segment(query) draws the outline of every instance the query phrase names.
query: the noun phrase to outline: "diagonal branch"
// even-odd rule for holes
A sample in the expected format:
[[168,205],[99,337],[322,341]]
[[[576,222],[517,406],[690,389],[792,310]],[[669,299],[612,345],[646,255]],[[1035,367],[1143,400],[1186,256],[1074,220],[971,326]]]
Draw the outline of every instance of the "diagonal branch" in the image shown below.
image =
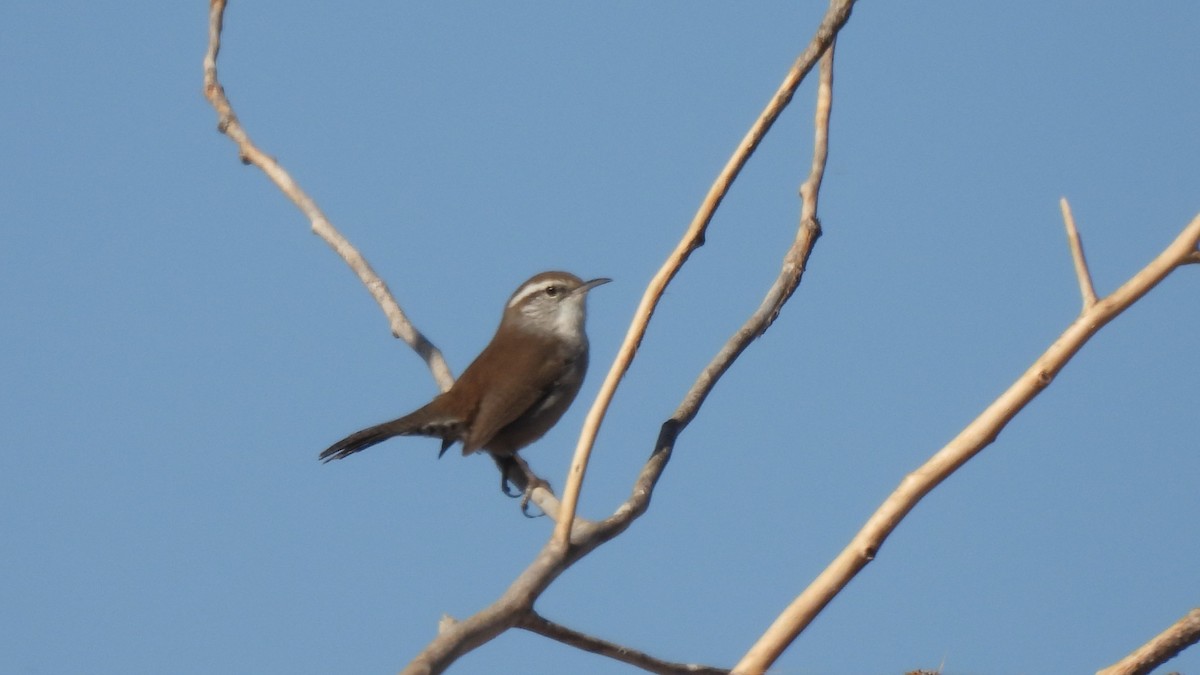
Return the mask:
[[1088,266],[1084,254],[1081,240],[1067,199],[1064,197],[1059,200],[1076,273],[1083,301],[1083,311],[1087,310],[1097,302],[1097,298]]
[[237,145],[241,161],[259,168],[310,220],[312,231],[328,244],[346,263],[363,283],[387,316],[393,335],[405,341],[426,363],[439,387],[444,391],[449,389],[454,379],[441,353],[409,320],[392,295],[386,284],[375,272],[366,260],[330,222],[310,196],[300,188],[291,176],[274,158],[260,150],[251,140],[235,113],[218,78],[217,65],[226,0],[210,0],[209,33],[208,47],[204,60],[204,94],[218,114],[218,130],[227,136]]
[[777,91],[730,158],[712,186],[679,243],[650,282],[639,304],[625,338],[591,408],[587,414],[563,490],[561,508],[563,517],[559,518],[553,537],[563,547],[570,538],[571,522],[576,510],[582,483],[598,430],[617,387],[630,366],[643,338],[649,321],[667,286],[694,250],[703,244],[705,231],[716,210],[748,159],[792,98],[797,88],[848,20],[855,0],[831,0],[830,5],[813,39],[791,68]]
[[1070,360],[1100,329],[1151,290],[1169,274],[1188,260],[1200,240],[1200,215],[1197,215],[1162,253],[1115,291],[1083,312],[1039,358],[998,398],[949,443],[920,467],[908,475],[876,511],[848,545],[830,564],[778,617],[735,667],[735,672],[751,675],[764,672],[819,613],[876,555],[885,540],[921,499],[960,467],[990,444],[1013,418],[1046,387]]
[[516,627],[532,632],[582,650],[611,658],[659,675],[728,675],[730,670],[701,665],[676,663],[661,660],[639,651],[582,633],[548,620],[531,610],[519,620]]
[[1200,641],[1200,608],[1194,608],[1170,627],[1113,665],[1098,671],[1097,675],[1146,675],[1188,647]]

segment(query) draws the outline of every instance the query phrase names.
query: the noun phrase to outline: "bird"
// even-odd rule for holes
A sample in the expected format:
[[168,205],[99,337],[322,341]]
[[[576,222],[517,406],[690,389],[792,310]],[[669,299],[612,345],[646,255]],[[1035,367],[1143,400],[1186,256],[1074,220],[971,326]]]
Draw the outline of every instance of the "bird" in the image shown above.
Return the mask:
[[539,439],[558,422],[578,394],[588,367],[589,345],[585,328],[587,295],[593,288],[612,281],[606,277],[586,281],[566,271],[541,272],[521,284],[508,298],[499,326],[489,343],[449,389],[407,415],[358,431],[331,445],[318,456],[324,463],[344,458],[396,436],[424,436],[442,439],[440,458],[454,443],[461,443],[464,457],[480,451],[489,453],[502,468],[502,489],[507,493],[507,472],[518,451]]

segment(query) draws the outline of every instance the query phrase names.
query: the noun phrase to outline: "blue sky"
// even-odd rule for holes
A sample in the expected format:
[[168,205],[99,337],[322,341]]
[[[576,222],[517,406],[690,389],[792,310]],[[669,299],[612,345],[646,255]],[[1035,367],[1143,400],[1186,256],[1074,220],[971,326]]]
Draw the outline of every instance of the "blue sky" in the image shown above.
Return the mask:
[[[0,403],[6,430],[0,480],[0,653],[10,673],[393,673],[428,641],[442,612],[463,618],[493,600],[546,540],[551,521],[523,519],[484,458],[436,457],[437,441],[403,438],[326,467],[315,455],[342,435],[418,407],[436,391],[422,363],[391,335],[367,293],[258,171],[241,166],[200,93],[207,2],[15,3],[0,27],[0,220]],[[628,532],[564,574],[537,605],[549,619],[671,659],[731,666],[779,611],[828,563],[897,483],[1004,390],[1076,315],[1080,303],[1056,200],[1069,197],[1102,295],[1147,263],[1199,209],[1200,7],[1196,3],[860,3],[839,43],[830,160],[821,204],[824,229],[803,284],[775,326],[743,356],[683,435],[649,512]],[[525,457],[560,487],[582,418],[646,283],[679,236],[711,181],[810,36],[825,3],[450,4],[234,2],[227,16],[222,79],[249,133],[286,166],[389,283],[401,304],[460,372],[492,335],[504,299],[526,276],[551,267],[615,279],[590,299],[593,369],[575,409]],[[1199,605],[1197,394],[1200,269],[1183,269],[1096,337],[994,444],[920,504],[863,572],[777,663],[776,673],[890,673],[942,664],[946,673],[1092,673]],[[583,516],[602,517],[624,498],[662,423],[710,356],[759,302],[795,229],[811,141],[812,83],[806,84],[735,186],[698,251],[670,289],[602,430],[582,498]],[[459,661],[455,673],[624,673],[629,668],[525,634],[511,633]],[[1200,670],[1195,649],[1169,665],[1182,673]]]

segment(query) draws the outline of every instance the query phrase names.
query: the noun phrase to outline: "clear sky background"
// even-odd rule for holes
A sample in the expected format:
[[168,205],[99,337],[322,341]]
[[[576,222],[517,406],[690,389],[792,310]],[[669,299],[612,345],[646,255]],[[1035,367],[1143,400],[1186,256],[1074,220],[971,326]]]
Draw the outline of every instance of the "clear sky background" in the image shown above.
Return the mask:
[[[241,166],[201,94],[207,2],[11,3],[0,26],[0,415],[0,671],[18,673],[390,673],[431,639],[442,613],[464,618],[492,601],[546,541],[552,522],[522,518],[485,457],[436,459],[437,441],[401,438],[337,464],[319,465],[317,452],[349,432],[417,408],[437,391],[422,362],[394,338],[367,292],[258,170]],[[772,330],[743,356],[684,434],[645,518],[561,577],[537,605],[552,620],[671,659],[729,666],[837,553],[889,492],[1011,383],[1075,316],[1081,306],[1056,200],[1071,199],[1100,293],[1107,293],[1155,256],[1200,208],[1200,3],[1095,1],[860,3],[839,43],[831,151],[821,208],[825,228],[802,286]],[[527,276],[547,268],[615,278],[590,300],[593,367],[578,404],[526,458],[560,488],[581,421],[645,285],[683,230],[709,184],[809,38],[826,3],[355,3],[234,1],[227,16],[222,79],[249,133],[288,168],[388,282],[402,304],[459,373],[490,338],[507,295]],[[772,673],[893,673],[942,665],[947,673],[1087,673],[1112,662],[1199,604],[1200,267],[1181,270],[1097,337],[995,443],[921,503],[867,568],[788,651]],[[806,84],[732,191],[700,249],[670,288],[602,431],[582,498],[582,515],[601,518],[622,501],[665,419],[704,364],[757,304],[794,233],[811,149],[812,82]],[[515,631],[460,660],[454,673],[626,673],[630,668]],[[1200,673],[1196,648],[1170,667]]]

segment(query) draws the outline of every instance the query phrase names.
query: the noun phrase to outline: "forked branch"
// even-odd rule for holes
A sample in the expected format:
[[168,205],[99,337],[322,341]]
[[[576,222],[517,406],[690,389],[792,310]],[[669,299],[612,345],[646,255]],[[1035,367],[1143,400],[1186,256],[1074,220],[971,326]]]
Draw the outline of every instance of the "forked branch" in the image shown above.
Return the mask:
[[1097,302],[1097,298],[1088,266],[1084,254],[1081,240],[1067,199],[1064,197],[1059,200],[1069,244],[1079,285],[1083,303],[1083,311],[1087,310]]
[[560,546],[565,546],[570,537],[571,521],[576,511],[580,490],[598,430],[617,387],[630,366],[644,336],[648,324],[667,286],[693,251],[703,245],[705,232],[717,208],[753,152],[792,98],[800,84],[825,52],[849,18],[855,0],[832,0],[813,39],[788,72],[779,88],[741,142],[711,187],[680,241],[650,282],[637,308],[625,338],[592,406],[587,414],[562,493],[562,513],[565,517],[559,519],[553,536]]
[[888,536],[921,499],[966,462],[992,443],[1005,426],[1032,400],[1051,383],[1057,374],[1093,335],[1193,256],[1200,241],[1200,215],[1197,215],[1157,257],[1114,292],[1087,308],[1033,364],[1026,372],[951,441],[916,470],[909,474],[869,519],[848,545],[830,564],[776,619],[733,670],[738,674],[751,675],[764,672],[832,599],[873,559]]

